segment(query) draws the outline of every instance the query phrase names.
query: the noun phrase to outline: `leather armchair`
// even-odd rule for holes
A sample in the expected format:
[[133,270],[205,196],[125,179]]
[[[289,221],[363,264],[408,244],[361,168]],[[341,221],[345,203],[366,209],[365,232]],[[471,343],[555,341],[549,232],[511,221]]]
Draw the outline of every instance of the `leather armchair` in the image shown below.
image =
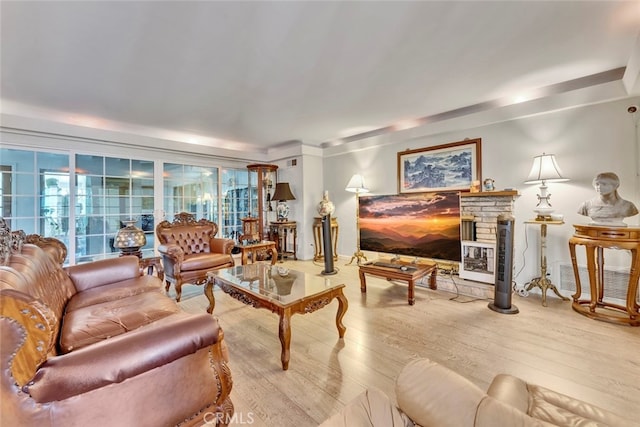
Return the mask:
[[429,359],[421,358],[409,362],[402,370],[396,380],[395,390],[397,405],[383,392],[376,388],[369,388],[320,425],[320,427],[348,427],[355,426],[390,427],[412,427],[416,426],[431,427],[504,427],[601,426],[630,427],[638,425],[637,420],[623,419],[623,415],[610,412],[588,403],[525,381],[512,375],[500,374],[495,377],[486,393],[466,378]]
[[169,291],[170,286],[173,282],[176,292],[176,301],[180,302],[182,285],[186,283],[201,285],[207,282],[207,272],[223,268],[231,267],[235,264],[231,252],[236,243],[233,239],[215,238],[218,231],[217,224],[205,219],[196,220],[192,214],[183,212],[175,215],[173,222],[163,221],[156,226],[156,235],[159,242],[158,251],[162,257],[164,269],[165,290]]

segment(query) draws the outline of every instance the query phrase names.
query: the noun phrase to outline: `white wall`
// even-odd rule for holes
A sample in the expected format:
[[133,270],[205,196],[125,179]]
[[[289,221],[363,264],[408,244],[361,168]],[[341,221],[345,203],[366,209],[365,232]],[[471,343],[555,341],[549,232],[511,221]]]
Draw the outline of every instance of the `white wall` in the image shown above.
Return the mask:
[[[639,97],[581,107],[571,107],[581,91],[570,93],[562,109],[545,114],[537,101],[429,124],[416,128],[372,137],[324,149],[309,146],[283,147],[265,154],[246,153],[246,158],[232,157],[216,157],[215,164],[236,167],[257,161],[279,164],[279,181],[289,181],[296,200],[291,202],[291,219],[298,222],[298,256],[302,259],[312,259],[314,253],[312,227],[313,217],[317,215],[316,207],[326,189],[335,205],[339,226],[338,255],[350,258],[356,247],[356,208],[354,194],[343,190],[353,173],[363,174],[373,194],[397,194],[397,153],[404,150],[425,147],[477,137],[482,138],[482,176],[495,179],[497,188],[514,187],[521,193],[515,204],[516,227],[515,246],[516,272],[522,270],[516,280],[520,285],[535,277],[539,267],[538,251],[539,229],[534,225],[525,226],[524,221],[533,218],[538,187],[522,184],[530,169],[533,157],[543,152],[554,153],[569,182],[549,184],[552,203],[557,212],[565,214],[565,225],[549,227],[547,256],[553,279],[557,264],[570,262],[567,242],[573,231],[571,224],[588,222],[588,218],[580,216],[575,212],[579,204],[595,194],[590,182],[598,172],[615,171],[621,178],[620,194],[640,207],[640,185],[638,178],[637,130],[634,125],[634,116],[626,112],[629,105],[640,104]],[[108,143],[119,140],[113,135],[95,134],[67,126],[63,130],[69,138],[56,133],[46,134],[15,133],[4,129],[0,136],[1,144],[46,149],[65,149],[99,153],[105,155],[121,153],[125,148],[130,156],[159,160],[212,164],[212,156],[230,154],[225,151],[196,146],[189,152],[155,143],[156,150],[145,146],[133,147],[126,141]],[[607,266],[628,266],[629,254],[613,250],[607,257]],[[35,130],[54,132],[56,128],[34,125]],[[628,224],[640,224],[637,216],[626,220]],[[296,167],[287,166],[290,159],[297,159]]]
[[[635,119],[639,118],[627,113],[627,106],[639,103],[640,97],[569,109],[490,124],[485,126],[466,128],[464,119],[456,122],[457,129],[431,134],[428,127],[403,133],[374,137],[359,143],[355,151],[348,152],[343,148],[328,150],[324,162],[324,186],[332,195],[340,225],[340,239],[338,243],[338,254],[349,257],[355,249],[355,201],[353,193],[344,192],[344,188],[352,173],[363,173],[372,194],[397,194],[397,152],[478,137],[482,139],[482,176],[495,179],[497,189],[512,187],[521,192],[515,203],[514,212],[516,219],[514,264],[516,273],[522,270],[516,278],[518,284],[526,283],[538,274],[539,264],[538,246],[540,230],[538,225],[525,225],[524,221],[534,218],[533,210],[537,201],[538,186],[523,184],[531,167],[533,157],[543,152],[555,154],[561,168],[570,181],[561,183],[548,183],[552,204],[556,211],[565,215],[565,225],[548,227],[547,256],[553,279],[558,262],[569,263],[568,240],[573,233],[573,223],[588,223],[589,219],[575,213],[581,202],[596,195],[590,182],[598,172],[613,171],[621,178],[620,194],[640,207],[637,162]],[[630,255],[622,250],[606,254],[607,266],[628,266]],[[625,220],[630,225],[640,225],[640,215]],[[580,250],[579,262],[585,262]]]

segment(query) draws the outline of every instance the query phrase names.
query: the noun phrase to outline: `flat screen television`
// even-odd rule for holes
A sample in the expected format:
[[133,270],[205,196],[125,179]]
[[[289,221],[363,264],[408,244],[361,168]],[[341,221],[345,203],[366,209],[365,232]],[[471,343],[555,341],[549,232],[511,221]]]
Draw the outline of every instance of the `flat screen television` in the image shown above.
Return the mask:
[[414,193],[394,195],[359,196],[359,208],[360,246],[362,250],[417,257],[456,261],[461,261],[460,227],[460,197],[458,192],[438,192],[434,193]]

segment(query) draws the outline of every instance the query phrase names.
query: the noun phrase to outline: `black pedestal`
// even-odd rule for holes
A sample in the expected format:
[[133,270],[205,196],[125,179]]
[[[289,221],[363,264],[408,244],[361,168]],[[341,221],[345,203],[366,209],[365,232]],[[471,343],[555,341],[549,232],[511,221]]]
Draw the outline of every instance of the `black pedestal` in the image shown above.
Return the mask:
[[323,275],[330,275],[337,274],[337,270],[335,270],[333,257],[334,259],[331,237],[331,215],[327,215],[322,218],[321,222],[322,228],[322,240],[324,256],[324,261],[325,269],[320,273]]

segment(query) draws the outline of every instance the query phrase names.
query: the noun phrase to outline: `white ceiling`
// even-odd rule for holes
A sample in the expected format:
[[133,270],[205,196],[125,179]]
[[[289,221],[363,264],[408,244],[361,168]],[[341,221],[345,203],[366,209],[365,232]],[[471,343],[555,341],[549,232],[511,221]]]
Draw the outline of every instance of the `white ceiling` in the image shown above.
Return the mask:
[[264,150],[293,141],[320,146],[351,135],[496,100],[525,96],[528,91],[562,83],[627,66],[636,51],[640,24],[640,2],[594,1],[470,1],[357,2],[293,1],[209,1],[39,2],[1,1],[1,83],[2,113],[188,142],[225,146],[227,140]]

